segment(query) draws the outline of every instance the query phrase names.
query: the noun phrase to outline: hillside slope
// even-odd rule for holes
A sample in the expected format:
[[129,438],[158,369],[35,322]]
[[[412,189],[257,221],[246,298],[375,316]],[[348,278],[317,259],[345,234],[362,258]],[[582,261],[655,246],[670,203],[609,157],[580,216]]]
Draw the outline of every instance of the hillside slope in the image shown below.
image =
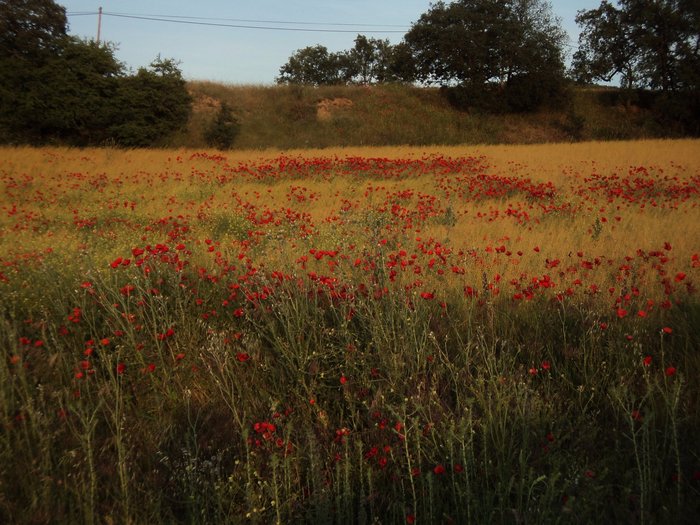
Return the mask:
[[194,110],[187,129],[174,138],[172,145],[186,147],[207,147],[203,132],[215,116],[222,101],[230,105],[242,127],[233,147],[242,149],[278,148],[282,149],[316,147],[347,146],[489,144],[520,144],[590,140],[654,138],[670,134],[656,125],[649,111],[634,105],[626,106],[620,103],[614,88],[575,88],[569,107],[555,110],[547,109],[531,114],[507,115],[490,115],[458,110],[451,106],[439,89],[397,85],[361,86],[236,86],[205,82],[190,82],[188,88],[194,99]]

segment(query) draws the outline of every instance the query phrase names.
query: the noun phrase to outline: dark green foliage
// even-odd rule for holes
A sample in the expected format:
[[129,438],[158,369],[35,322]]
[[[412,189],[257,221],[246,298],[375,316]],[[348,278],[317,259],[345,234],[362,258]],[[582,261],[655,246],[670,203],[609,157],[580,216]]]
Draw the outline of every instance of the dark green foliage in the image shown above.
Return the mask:
[[598,8],[586,11],[579,11],[576,20],[578,25],[582,27],[582,32],[579,38],[579,48],[573,56],[572,75],[579,83],[589,83],[595,80],[610,82],[616,75],[620,75],[622,84],[629,89],[636,83],[636,56],[637,50],[631,40],[631,36],[623,20],[622,13],[610,3],[604,0]]
[[66,41],[66,20],[65,9],[57,5],[52,0],[12,0],[0,2],[0,139],[6,141],[12,137],[14,128],[28,118],[27,125],[19,139],[25,141],[39,132],[32,116],[46,110],[47,105],[52,105],[50,89],[41,79],[40,70],[49,67]]
[[411,50],[415,67],[416,78],[422,82],[457,87],[460,105],[493,111],[532,111],[554,98],[558,99],[565,95],[564,85],[563,44],[566,37],[546,2],[525,0],[513,2],[495,2],[483,0],[463,0],[448,4],[438,2],[416,22],[404,38]]
[[297,51],[292,55],[287,63],[280,68],[280,75],[277,80],[278,83],[301,84],[307,84],[316,85],[341,83],[341,70],[342,56],[336,53],[329,53],[327,47],[320,45],[306,47]]
[[0,105],[0,137],[10,141],[38,144],[57,140],[79,145],[103,140],[109,120],[109,105],[118,83],[118,78],[122,73],[122,66],[113,57],[112,50],[109,46],[65,36],[60,39],[58,52],[33,62],[16,56],[5,56],[0,59],[2,101]]
[[647,88],[660,93],[654,105],[656,119],[661,127],[673,133],[697,135],[700,131],[700,119],[698,107],[700,88],[700,4],[693,0],[666,0],[662,1],[620,0],[617,7],[604,0],[597,9],[578,12],[577,23],[583,28],[579,40],[579,49],[574,55],[572,73],[580,83],[596,80],[610,81],[617,77],[627,92],[627,106],[634,102],[636,88]]
[[689,93],[662,93],[657,98],[653,108],[656,119],[661,129],[669,131],[678,136],[700,136],[700,89]]
[[190,110],[190,99],[180,72],[173,61],[157,59],[148,69],[141,69],[134,75],[126,75],[122,64],[115,59],[113,46],[67,36],[65,10],[50,0],[13,0],[0,2],[0,142],[37,144],[60,143],[82,146],[111,143],[127,146],[147,146],[160,143],[173,132],[186,124]]
[[142,147],[156,144],[161,140],[184,126],[187,122],[191,109],[191,98],[186,89],[186,85],[175,62],[169,59],[163,60],[159,58],[147,68],[140,68],[135,75],[121,78],[116,98],[116,113],[113,124],[110,128],[110,135],[118,144],[130,147]]
[[280,75],[277,79],[278,84],[306,84],[315,85],[354,84],[370,84],[397,81],[411,80],[413,76],[410,51],[404,43],[393,46],[386,40],[380,40],[357,35],[353,49],[330,54],[326,47],[321,45],[311,46],[296,51],[280,69]]
[[368,84],[407,80],[411,78],[410,63],[410,54],[406,53],[408,49],[402,44],[393,47],[388,40],[380,40],[359,35],[355,39],[355,44],[352,49],[344,53],[350,66],[346,80],[353,83],[362,84]]
[[233,114],[229,105],[226,102],[222,103],[218,113],[205,133],[205,139],[208,145],[213,146],[221,150],[229,149],[233,144],[240,131],[240,124]]
[[566,36],[553,16],[549,4],[540,0],[519,0],[515,2],[495,2],[487,0],[462,0],[448,4],[438,2],[414,24],[401,43],[393,47],[387,40],[379,40],[358,35],[351,51],[331,53],[323,46],[308,47],[297,51],[281,69],[278,83],[323,84],[356,83],[362,84],[416,80],[426,84],[435,83],[447,88],[448,98],[455,106],[497,112],[521,112],[532,111],[544,105],[561,105],[567,94],[564,77],[563,48]]
[[32,62],[43,56],[49,55],[59,50],[62,38],[66,36],[67,24],[65,8],[50,0],[1,0],[0,5],[0,56],[26,59]]
[[696,91],[700,86],[700,5],[694,0],[666,0],[653,2],[646,0],[620,0],[617,7],[610,2],[603,0],[598,8],[579,12],[576,22],[583,28],[579,40],[579,49],[574,55],[573,68],[574,76],[581,81],[601,80],[609,81],[619,75],[623,86],[629,89],[636,87],[646,87],[664,92],[677,91]]

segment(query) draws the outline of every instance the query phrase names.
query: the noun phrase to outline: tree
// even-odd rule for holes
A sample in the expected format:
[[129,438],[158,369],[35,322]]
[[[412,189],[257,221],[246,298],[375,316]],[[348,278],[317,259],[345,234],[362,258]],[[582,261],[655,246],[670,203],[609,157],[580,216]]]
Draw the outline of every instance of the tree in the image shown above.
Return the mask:
[[667,131],[674,130],[679,133],[700,134],[700,3],[696,0],[619,0],[616,6],[607,0],[603,0],[596,10],[579,11],[576,22],[583,28],[579,38],[579,49],[574,55],[572,71],[577,81],[584,82],[599,80],[608,82],[618,76],[625,91],[625,100],[628,105],[636,95],[634,89],[648,89],[652,92],[646,95],[660,125]]
[[240,124],[233,114],[231,107],[227,103],[223,102],[216,116],[207,129],[204,137],[208,145],[213,146],[221,150],[229,149],[233,144],[240,131]]
[[36,141],[56,140],[78,146],[102,143],[109,139],[109,127],[120,110],[114,106],[114,98],[124,71],[123,65],[115,59],[112,45],[71,37],[66,37],[58,54],[41,67],[31,71],[36,80],[31,84],[31,97],[25,90],[20,90],[20,102],[30,100],[35,101],[19,115],[23,120],[24,127],[34,129]]
[[448,4],[441,1],[432,5],[428,12],[424,13],[405,36],[405,41],[411,50],[417,81],[448,86],[458,86],[462,97],[478,106],[501,106],[501,109],[528,110],[534,109],[549,99],[561,96],[564,90],[563,46],[567,36],[552,13],[550,5],[542,0],[459,0]]
[[140,68],[135,75],[126,75],[122,64],[115,59],[113,45],[67,36],[65,9],[50,0],[0,0],[0,142],[39,144],[57,142],[83,146],[108,141],[130,146],[148,146],[163,140],[165,136],[185,123],[189,115],[191,101],[177,63],[172,60],[157,59],[149,69]]
[[[15,139],[26,141],[40,132],[34,120],[43,117],[42,109],[51,104],[53,96],[38,72],[56,57],[66,40],[67,22],[65,10],[50,0],[0,0],[0,138],[4,141]],[[19,133],[20,126],[25,128]]]
[[642,87],[666,92],[683,91],[697,91],[700,87],[700,4],[695,0],[620,0],[617,7],[604,0],[597,9],[578,12],[576,21],[583,28],[579,38],[579,50],[574,54],[573,73],[579,81],[603,80],[608,81],[619,75],[625,88]]
[[65,8],[50,0],[0,0],[0,56],[36,60],[40,55],[53,52],[60,47],[60,43],[67,33],[67,21]]
[[589,83],[594,80],[601,80],[609,83],[615,76],[620,75],[622,85],[630,89],[636,82],[639,57],[639,50],[633,43],[629,29],[624,20],[623,13],[617,9],[606,0],[604,0],[599,8],[586,11],[579,11],[576,18],[577,24],[583,28],[579,38],[579,48],[574,54],[572,64],[572,72],[575,79],[581,83]]
[[358,35],[355,40],[355,45],[348,53],[349,62],[352,68],[352,72],[351,81],[362,84],[379,83],[392,80],[393,74],[392,70],[393,62],[393,47],[388,40],[381,40],[373,38],[368,38],[363,35]]
[[121,145],[132,147],[146,147],[156,144],[185,125],[190,117],[192,99],[186,88],[186,84],[175,60],[158,58],[147,68],[140,68],[135,75],[124,77],[120,79],[115,98],[115,104],[119,109],[109,129],[110,137]]
[[277,83],[321,85],[344,84],[353,83],[366,84],[408,80],[412,80],[410,49],[403,43],[393,47],[388,40],[380,40],[359,35],[354,40],[354,47],[347,51],[330,53],[325,46],[319,45],[307,47],[296,51],[280,69],[280,75],[277,79]]
[[387,77],[383,81],[406,82],[412,82],[416,80],[415,66],[411,48],[403,41],[397,44],[392,46],[389,52],[389,65],[387,73]]
[[104,139],[109,120],[111,98],[114,94],[118,77],[123,74],[123,67],[114,57],[111,46],[64,35],[55,42],[56,48],[51,54],[46,54],[39,60],[31,60],[25,57],[13,56],[0,58],[0,139],[40,144],[47,141],[58,140],[75,145],[83,145]]
[[297,50],[281,68],[277,83],[322,85],[327,84],[335,84],[343,82],[341,70],[347,66],[346,60],[340,53],[330,53],[326,47],[321,45],[316,45]]

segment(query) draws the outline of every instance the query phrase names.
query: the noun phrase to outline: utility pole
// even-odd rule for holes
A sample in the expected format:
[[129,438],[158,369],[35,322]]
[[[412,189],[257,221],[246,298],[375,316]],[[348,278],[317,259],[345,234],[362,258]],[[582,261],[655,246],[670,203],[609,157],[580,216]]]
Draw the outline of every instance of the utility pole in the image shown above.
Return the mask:
[[100,43],[101,29],[102,11],[102,7],[100,6],[98,10],[98,18],[97,35],[97,39],[96,40],[98,45]]

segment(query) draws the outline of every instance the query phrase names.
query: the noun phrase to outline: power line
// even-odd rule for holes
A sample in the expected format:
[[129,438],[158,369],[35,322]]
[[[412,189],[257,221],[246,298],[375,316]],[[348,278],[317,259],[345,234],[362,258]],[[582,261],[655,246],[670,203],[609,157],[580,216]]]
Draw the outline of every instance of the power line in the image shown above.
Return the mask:
[[[166,22],[193,25],[245,29],[268,30],[299,32],[345,33],[357,33],[357,30],[331,29],[301,28],[291,27],[267,26],[250,25],[238,24],[230,24],[187,20],[133,15],[126,15],[107,12],[103,12],[104,16],[142,20]],[[372,33],[405,33],[405,31],[397,30],[371,30],[365,32]]]
[[212,20],[230,22],[253,23],[274,24],[297,25],[322,26],[341,26],[364,27],[382,27],[409,28],[404,24],[382,24],[360,23],[320,22],[291,21],[277,20],[243,19],[234,18],[206,17],[171,15],[156,14],[136,13],[112,13],[113,15],[150,17],[172,19],[180,19],[198,21],[205,21]]
[[[173,23],[214,27],[219,27],[243,29],[268,30],[295,32],[338,33],[387,33],[404,34],[405,30],[375,29],[366,30],[354,29],[331,29],[250,25],[246,24],[233,24],[217,22],[207,22],[203,20],[216,20],[211,18],[197,17],[184,17],[165,15],[141,15],[117,13],[103,11],[102,15],[120,18]],[[285,24],[310,25],[325,25],[374,27],[404,27],[396,25],[386,26],[369,24],[365,25],[338,23],[302,22],[268,21],[250,21],[260,23]],[[68,16],[82,16],[90,14],[97,16],[98,12],[78,12],[76,13],[67,13]],[[218,19],[244,22],[246,20],[228,19]]]
[[[335,33],[381,33],[406,34],[405,30],[360,30],[359,27],[409,27],[396,24],[357,24],[347,23],[290,21],[247,19],[199,17],[190,16],[122,13],[109,12],[103,11],[101,15],[112,17],[193,25],[230,28],[300,32]],[[352,26],[356,29],[334,29],[264,26],[241,24],[231,24],[219,22],[206,22],[211,20],[218,20],[230,22],[236,22],[270,24],[342,26]],[[68,12],[66,16],[76,16],[99,15],[97,11],[83,11],[79,12]],[[570,39],[563,45],[571,49],[578,49],[578,44]]]

